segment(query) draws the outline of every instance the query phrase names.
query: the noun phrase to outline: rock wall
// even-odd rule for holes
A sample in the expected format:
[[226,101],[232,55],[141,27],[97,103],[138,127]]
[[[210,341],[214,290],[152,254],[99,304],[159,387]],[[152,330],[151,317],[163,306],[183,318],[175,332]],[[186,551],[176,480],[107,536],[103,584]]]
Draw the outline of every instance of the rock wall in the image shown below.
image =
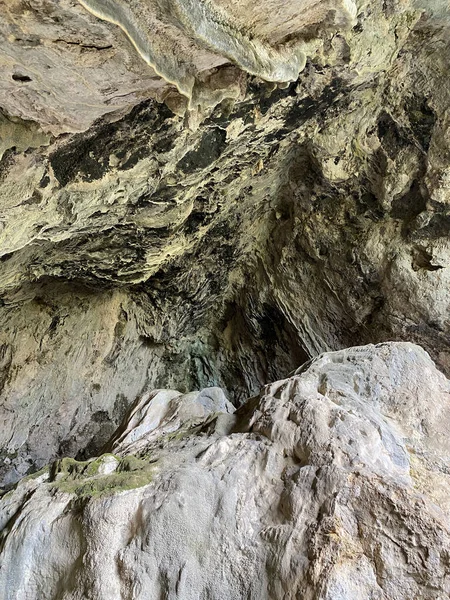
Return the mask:
[[391,343],[326,353],[291,377],[266,386],[261,394],[235,411],[218,387],[188,394],[164,390],[142,394],[101,457],[83,462],[65,458],[27,478],[1,500],[2,558],[0,569],[0,593],[5,600],[64,599],[170,598],[251,599],[398,600],[409,598],[443,600],[450,595],[449,461],[450,383],[420,347],[407,343]]
[[[346,598],[447,598],[448,541],[442,511],[448,510],[446,380],[438,374],[423,351],[403,344],[344,351],[348,347],[396,340],[420,344],[444,374],[450,373],[449,269],[450,197],[450,16],[447,0],[294,0],[288,3],[275,0],[0,0],[0,484],[4,493],[20,482],[2,502],[2,593],[7,598],[143,598],[140,585],[157,597]],[[168,424],[140,440],[157,454],[157,467],[137,443],[157,405],[157,423],[167,403]],[[51,537],[52,545],[42,577],[35,568]],[[299,366],[327,352],[303,374],[286,380]],[[214,564],[203,548],[214,548],[222,559]],[[195,507],[201,507],[196,531],[190,529]],[[155,396],[156,389],[178,390]],[[207,412],[226,411],[219,419]]]

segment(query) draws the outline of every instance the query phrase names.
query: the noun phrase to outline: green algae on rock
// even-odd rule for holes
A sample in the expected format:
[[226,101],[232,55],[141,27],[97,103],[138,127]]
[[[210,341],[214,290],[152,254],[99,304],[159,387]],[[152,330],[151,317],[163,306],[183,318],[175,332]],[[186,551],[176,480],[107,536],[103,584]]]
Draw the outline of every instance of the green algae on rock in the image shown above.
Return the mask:
[[123,458],[117,457],[111,454],[105,454],[95,459],[86,461],[79,461],[69,458],[64,458],[51,465],[49,481],[51,488],[61,492],[72,494],[81,498],[90,498],[99,497],[145,486],[151,482],[155,472],[155,461],[150,458],[145,459],[130,455]]

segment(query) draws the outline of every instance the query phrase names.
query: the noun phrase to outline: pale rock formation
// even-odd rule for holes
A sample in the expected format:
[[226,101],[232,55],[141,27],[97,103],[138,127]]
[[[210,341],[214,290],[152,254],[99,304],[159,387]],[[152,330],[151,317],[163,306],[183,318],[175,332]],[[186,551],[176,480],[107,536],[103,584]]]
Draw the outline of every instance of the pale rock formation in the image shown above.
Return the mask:
[[154,94],[164,86],[164,82],[138,57],[130,44],[88,13],[74,0],[1,0],[0,5],[0,66],[2,77],[2,85],[0,89],[0,106],[6,114],[39,124],[44,132],[54,134],[86,130],[96,119],[108,113],[130,107]]
[[[302,44],[301,33],[315,27],[334,31],[349,27],[355,15],[354,0],[340,0],[337,4],[328,0],[313,1],[297,0],[291,2],[288,10],[280,10],[277,2],[268,2],[264,11],[256,2],[189,2],[153,0],[84,0],[81,4],[76,0],[0,0],[0,66],[2,77],[0,108],[10,118],[38,124],[45,134],[85,131],[100,117],[114,112],[114,118],[146,99],[173,96],[173,83],[186,95],[201,105],[215,105],[225,98],[236,99],[241,96],[238,69],[231,76],[215,71],[232,60],[248,71],[273,81],[293,81],[303,67],[310,46]],[[131,41],[117,27],[101,22],[94,14],[120,25]],[[171,97],[170,106],[180,105],[180,100]],[[287,40],[287,49],[278,49]],[[273,22],[267,23],[269,13]]]
[[183,428],[191,428],[195,421],[202,423],[210,414],[215,412],[233,414],[235,410],[232,404],[228,401],[220,388],[208,388],[202,391],[183,394],[170,390],[159,390],[143,395],[132,410],[124,430],[119,430],[111,442],[112,452],[121,454],[129,452],[134,453],[144,450],[148,444],[163,436],[176,432],[180,433]]
[[137,599],[288,600],[301,597],[306,600],[402,600],[407,599],[444,600],[450,595],[450,486],[450,385],[421,348],[405,342],[353,348],[323,355],[291,377],[266,386],[260,396],[249,401],[233,415],[218,388],[181,396],[177,392],[159,391],[143,396],[110,449],[114,452],[84,463],[65,459],[25,480],[0,500],[1,545],[0,596],[6,600],[100,600]]
[[[217,55],[229,59],[251,75],[258,76],[267,81],[283,83],[295,81],[307,62],[303,42],[282,44],[284,38],[294,35],[301,38],[302,33],[312,27],[348,26],[354,24],[357,10],[353,0],[343,0],[336,2],[309,0],[295,0],[282,10],[278,1],[267,1],[262,12],[260,4],[253,0],[241,2],[222,0],[207,0],[203,2],[183,0],[80,0],[81,4],[96,16],[120,26],[130,39],[143,59],[169,83],[173,83],[182,94],[188,97],[190,108],[196,108],[201,96],[197,88],[205,87],[198,75],[199,54],[203,48],[209,48]],[[224,88],[222,97],[208,103],[212,105],[229,96],[228,90]],[[214,55],[209,57],[210,66],[218,60]],[[270,45],[271,40],[277,40],[279,48]]]

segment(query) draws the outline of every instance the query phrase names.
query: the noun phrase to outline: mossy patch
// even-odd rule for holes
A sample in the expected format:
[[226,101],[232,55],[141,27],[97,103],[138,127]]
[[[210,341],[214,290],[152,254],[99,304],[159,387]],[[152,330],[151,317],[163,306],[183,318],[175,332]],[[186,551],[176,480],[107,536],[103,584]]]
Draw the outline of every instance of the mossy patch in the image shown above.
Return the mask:
[[[122,491],[143,487],[152,481],[155,471],[154,461],[149,458],[140,459],[132,455],[122,458],[106,454],[92,461],[80,461],[70,458],[65,458],[55,462],[51,468],[51,485],[56,490],[75,495],[80,498],[88,498],[101,497]],[[109,456],[119,462],[115,471],[108,474],[99,474],[99,468]]]

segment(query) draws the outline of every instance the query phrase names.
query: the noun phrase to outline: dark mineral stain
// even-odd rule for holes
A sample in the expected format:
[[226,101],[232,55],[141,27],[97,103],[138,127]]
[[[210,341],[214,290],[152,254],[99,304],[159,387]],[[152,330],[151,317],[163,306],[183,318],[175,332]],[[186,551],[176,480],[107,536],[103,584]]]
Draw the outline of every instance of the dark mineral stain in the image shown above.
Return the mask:
[[432,240],[440,238],[446,238],[450,236],[450,215],[440,214],[435,214],[430,220],[426,226],[422,228],[418,231],[414,233],[414,239]]
[[380,116],[378,122],[378,136],[387,155],[393,160],[395,159],[399,151],[399,150],[411,144],[405,131],[401,129],[387,112],[383,111]]
[[433,260],[433,256],[424,248],[420,247],[416,247],[413,253],[412,268],[415,272],[422,269],[428,271],[436,271],[445,267],[438,265],[433,265],[431,261]]
[[212,128],[205,132],[197,148],[187,153],[178,163],[179,168],[185,173],[191,173],[198,169],[203,169],[207,167],[219,158],[225,148],[226,142],[226,131],[220,128]]
[[363,191],[358,195],[356,199],[357,205],[357,209],[359,214],[364,214],[368,218],[374,221],[378,221],[384,216],[385,212],[378,199],[372,192],[367,189],[363,189]]
[[164,153],[168,152],[174,147],[175,143],[175,139],[174,137],[166,136],[162,136],[159,140],[155,142],[154,147],[155,152],[160,153]]
[[422,97],[413,96],[408,98],[405,104],[405,109],[409,118],[411,128],[415,138],[426,153],[429,148],[433,130],[436,120],[436,116],[434,112],[429,106],[426,99]]
[[0,160],[0,182],[2,182],[7,176],[10,169],[14,163],[14,156],[17,148],[13,147],[6,150]]
[[258,103],[258,107],[260,111],[263,115],[267,113],[269,109],[283,99],[289,97],[295,97],[296,93],[295,90],[298,82],[293,82],[287,87],[283,89],[281,88],[277,88],[270,93],[264,90],[262,96],[259,87],[260,99]]
[[169,126],[164,122],[174,116],[167,107],[151,100],[140,104],[122,119],[114,123],[106,124],[101,121],[94,125],[90,135],[82,134],[75,135],[65,147],[59,149],[50,156],[50,161],[56,178],[63,187],[77,178],[86,181],[93,181],[101,178],[110,170],[109,163],[110,154],[114,154],[120,159],[125,157],[130,147],[130,139],[133,139],[133,152],[119,168],[123,170],[130,169],[144,158],[153,154],[155,150],[152,143],[153,136],[171,137],[167,134]]
[[[349,90],[340,78],[336,78],[327,86],[326,86],[318,99],[314,99],[309,97],[305,98],[294,104],[286,116],[284,129],[288,132],[298,127],[318,113],[324,111],[337,101],[339,97]],[[347,102],[351,101],[347,96]]]
[[28,205],[39,204],[42,200],[42,193],[37,190],[35,190],[29,198],[25,199],[22,203],[22,205]]
[[41,188],[45,188],[50,183],[50,179],[48,175],[46,173],[41,179],[39,183],[39,185]]
[[413,219],[422,212],[426,210],[426,198],[423,196],[421,188],[418,181],[414,181],[409,191],[404,195],[393,200],[391,211],[391,216],[395,219],[401,219],[405,221],[409,221]]
[[[93,181],[102,178],[109,168],[107,158],[111,152],[107,151],[110,146],[110,141],[114,135],[114,125],[106,125],[94,136],[87,138],[82,134],[75,135],[72,141],[65,147],[53,153],[50,157],[50,163],[53,169],[54,174],[59,183],[63,187],[78,177],[84,181]],[[104,160],[103,165],[101,161],[102,157]]]
[[184,225],[184,232],[188,235],[197,231],[199,227],[203,226],[210,222],[213,217],[213,215],[204,212],[198,211],[193,211],[185,222]]
[[109,421],[110,419],[108,412],[103,410],[100,410],[93,413],[92,417],[91,417],[94,422],[99,423],[104,423]]

